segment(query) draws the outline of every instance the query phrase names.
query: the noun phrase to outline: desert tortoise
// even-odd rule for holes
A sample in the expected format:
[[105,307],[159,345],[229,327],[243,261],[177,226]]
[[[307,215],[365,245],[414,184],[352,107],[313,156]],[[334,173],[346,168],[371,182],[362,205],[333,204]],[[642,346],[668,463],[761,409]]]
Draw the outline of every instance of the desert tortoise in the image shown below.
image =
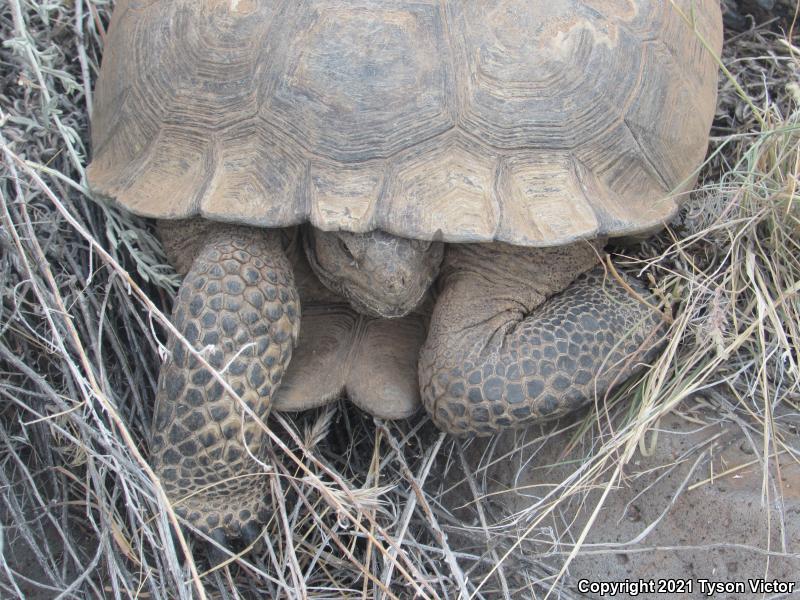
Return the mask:
[[[444,243],[448,243],[438,299],[418,369],[423,398],[436,423],[448,431],[486,433],[580,405],[632,370],[618,358],[644,343],[659,319],[633,296],[648,297],[647,289],[631,281],[633,295],[592,269],[604,239],[657,228],[672,216],[704,153],[715,103],[716,64],[702,41],[717,51],[722,41],[718,0],[494,0],[390,0],[260,2],[253,0],[124,0],[118,3],[110,26],[93,116],[93,160],[87,175],[94,192],[139,215],[165,220],[203,218],[220,223],[205,234],[178,297],[173,321],[192,345],[211,346],[210,363],[227,367],[230,382],[257,414],[265,415],[291,357],[301,318],[293,276],[275,228],[306,223],[307,257],[323,282],[347,296],[357,309],[395,317],[408,312],[436,275]],[[153,453],[158,470],[174,500],[204,488],[181,504],[190,521],[221,536],[238,534],[263,518],[263,478],[238,476],[261,471],[244,448],[258,455],[262,431],[248,421],[211,375],[175,342],[159,380]]]

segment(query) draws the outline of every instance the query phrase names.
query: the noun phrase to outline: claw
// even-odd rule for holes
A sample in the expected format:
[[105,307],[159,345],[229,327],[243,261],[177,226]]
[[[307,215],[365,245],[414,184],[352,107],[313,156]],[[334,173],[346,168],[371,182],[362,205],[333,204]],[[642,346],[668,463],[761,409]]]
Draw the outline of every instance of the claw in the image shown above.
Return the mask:
[[249,547],[251,545],[256,542],[256,540],[260,538],[261,534],[261,529],[255,522],[251,521],[244,525],[241,530],[241,537],[244,544]]
[[230,557],[223,549],[228,549],[228,539],[223,528],[217,528],[210,532],[209,537],[214,541],[207,544],[207,556],[209,563],[212,568],[217,566],[226,561]]
[[169,528],[171,541],[175,552],[178,558],[179,562],[185,562],[186,558],[185,554],[179,540],[178,534],[173,525],[170,524]]

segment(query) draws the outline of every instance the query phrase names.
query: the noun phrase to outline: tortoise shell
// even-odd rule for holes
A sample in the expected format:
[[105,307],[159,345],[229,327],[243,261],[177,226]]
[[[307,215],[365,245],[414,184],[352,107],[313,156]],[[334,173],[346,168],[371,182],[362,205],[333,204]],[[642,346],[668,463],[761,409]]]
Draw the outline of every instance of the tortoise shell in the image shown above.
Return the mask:
[[719,0],[412,0],[312,0],[287,2],[248,0],[121,0],[113,16],[97,88],[93,127],[94,159],[87,173],[92,190],[139,215],[166,219],[200,217],[274,228],[308,222],[324,230],[370,231],[375,228],[406,237],[453,242],[501,241],[519,245],[549,246],[597,236],[614,236],[650,230],[671,217],[705,152],[716,100],[717,64],[700,37],[718,54],[722,43]]

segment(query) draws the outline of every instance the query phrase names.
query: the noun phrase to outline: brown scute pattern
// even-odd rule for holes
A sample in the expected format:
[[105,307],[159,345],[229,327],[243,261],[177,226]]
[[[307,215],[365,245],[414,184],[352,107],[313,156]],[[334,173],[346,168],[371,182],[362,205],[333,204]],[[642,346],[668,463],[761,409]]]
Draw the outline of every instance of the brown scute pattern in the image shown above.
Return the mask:
[[[561,293],[547,301],[499,339],[493,336],[478,346],[423,352],[420,371],[423,403],[437,425],[444,430],[457,435],[489,435],[504,429],[522,426],[538,420],[549,420],[573,411],[598,398],[601,402],[607,390],[641,369],[657,350],[662,326],[661,317],[631,297],[622,286],[599,267],[579,277]],[[641,283],[627,278],[627,283],[643,297],[655,305],[655,300]]]
[[[211,366],[221,372],[233,389],[261,419],[267,418],[271,401],[291,357],[298,333],[300,307],[289,263],[281,248],[277,233],[232,226],[219,226],[210,231],[180,289],[173,312],[173,323],[192,346],[201,351]],[[239,537],[243,530],[267,519],[265,499],[268,487],[262,467],[248,453],[264,460],[264,433],[257,424],[224,389],[217,379],[172,335],[168,342],[169,356],[160,373],[151,446],[153,464],[177,513],[205,532],[219,531],[228,537]]]
[[658,226],[677,211],[676,191],[692,182],[692,173],[704,155],[716,97],[717,63],[677,11],[689,12],[717,55],[722,45],[719,0],[528,0],[387,2],[382,0],[275,2],[188,0],[141,2],[119,0],[110,27],[97,92],[92,132],[94,155],[87,174],[92,191],[140,215],[165,219],[196,217],[272,228],[309,222],[321,230],[362,232],[379,229],[404,237],[449,242],[506,242],[514,245],[544,247],[600,236],[629,235]]
[[309,146],[314,154],[347,163],[390,157],[397,152],[453,127],[454,116],[450,107],[454,85],[443,16],[438,2],[427,0],[412,2],[387,2],[383,0],[359,0],[344,3],[339,0],[316,0],[303,3],[287,23],[282,40],[286,61],[275,69],[276,87],[265,103],[264,117]]

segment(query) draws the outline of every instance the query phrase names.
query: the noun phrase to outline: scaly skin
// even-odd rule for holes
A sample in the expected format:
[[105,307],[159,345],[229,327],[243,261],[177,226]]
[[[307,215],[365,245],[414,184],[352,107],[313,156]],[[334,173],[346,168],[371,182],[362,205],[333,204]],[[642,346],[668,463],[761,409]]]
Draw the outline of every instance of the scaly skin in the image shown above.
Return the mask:
[[[300,307],[291,268],[275,231],[217,224],[204,232],[199,250],[179,290],[172,318],[174,325],[194,348],[201,350],[210,365],[221,372],[231,387],[262,421],[269,413],[271,400],[290,360],[299,329]],[[184,346],[171,335],[168,344],[169,355],[160,372],[151,448],[153,463],[178,514],[217,540],[250,536],[268,516],[265,506],[267,487],[265,470],[251,455],[262,461],[265,436],[260,426]]]
[[[535,421],[555,418],[581,407],[640,369],[657,348],[658,333],[662,323],[660,316],[634,298],[613,277],[605,276],[602,267],[589,270],[597,261],[594,247],[585,242],[571,246],[541,249],[511,247],[500,244],[450,246],[442,278],[443,290],[435,307],[427,339],[421,352],[419,375],[423,403],[439,428],[457,435],[486,435]],[[635,280],[627,283],[643,298],[656,305],[648,290]]]

